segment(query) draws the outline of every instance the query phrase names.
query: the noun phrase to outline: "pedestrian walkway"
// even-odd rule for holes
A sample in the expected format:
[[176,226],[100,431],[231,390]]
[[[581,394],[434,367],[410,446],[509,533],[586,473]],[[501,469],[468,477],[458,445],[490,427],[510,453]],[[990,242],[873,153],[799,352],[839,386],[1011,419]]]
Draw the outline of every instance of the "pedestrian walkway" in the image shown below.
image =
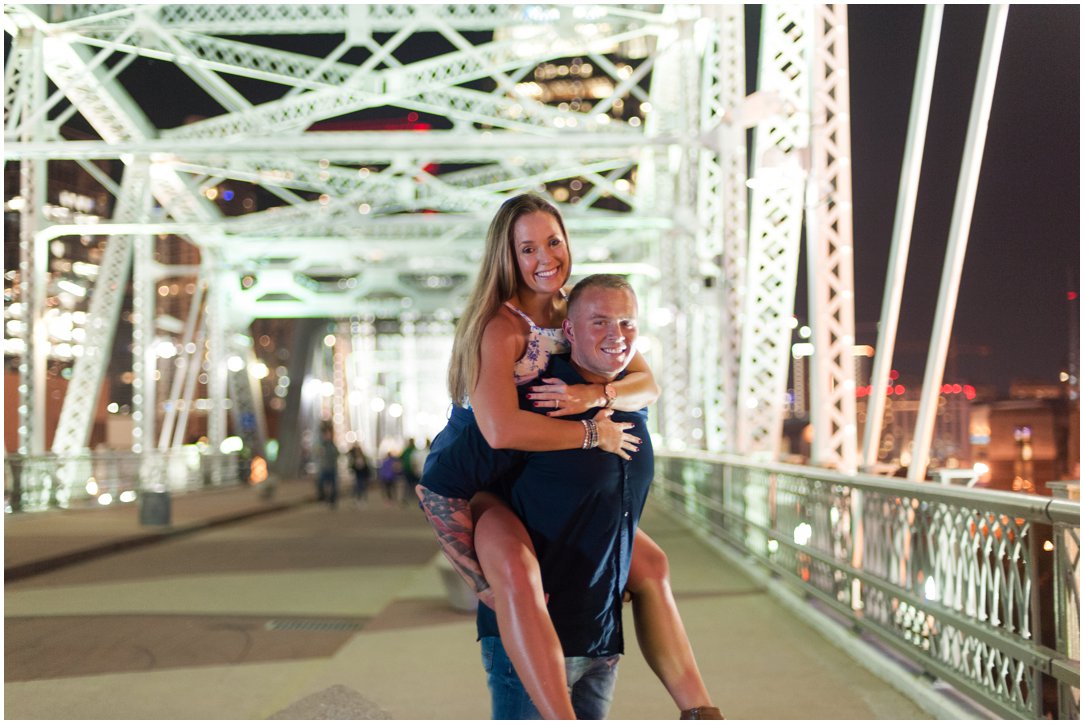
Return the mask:
[[[106,510],[8,515],[5,527],[5,569],[24,572],[5,584],[5,717],[21,719],[328,719],[487,719],[490,710],[471,616],[450,606],[435,540],[417,508],[373,502],[359,508],[342,499],[336,511],[314,501],[312,481],[281,484],[271,501],[247,487],[174,497],[173,524],[164,530],[139,525],[135,505]],[[772,597],[760,583],[649,505],[643,526],[669,553],[676,596],[710,691],[730,719],[921,719],[931,715],[864,668]],[[620,671],[612,719],[675,719],[678,712],[636,649],[631,618],[626,612],[627,650]]]
[[313,500],[315,495],[312,483],[307,481],[289,481],[250,487],[236,485],[171,495],[169,525],[140,525],[139,504],[133,503],[7,515],[4,522],[5,541],[4,552],[5,580],[10,581],[110,553],[156,542],[172,537],[277,511]]

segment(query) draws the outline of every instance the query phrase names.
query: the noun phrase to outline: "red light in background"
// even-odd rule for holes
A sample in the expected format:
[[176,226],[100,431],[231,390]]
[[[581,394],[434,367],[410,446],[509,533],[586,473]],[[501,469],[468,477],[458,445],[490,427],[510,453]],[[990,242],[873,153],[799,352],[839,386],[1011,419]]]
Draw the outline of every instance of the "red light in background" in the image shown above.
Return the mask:
[[1074,291],[1069,291],[1067,294],[1067,299],[1070,301],[1076,300],[1078,297],[1078,293]]
[[905,386],[903,385],[896,385],[894,389],[895,394],[898,395],[903,395],[905,391]]
[[417,122],[419,117],[416,112],[410,112],[407,117],[408,121],[412,123]]
[[952,385],[952,393],[956,394],[960,394],[962,391],[962,386],[959,384],[956,384]]
[[968,400],[973,400],[976,396],[976,392],[975,388],[971,385],[964,385],[963,390],[965,395]]
[[899,373],[898,371],[894,369],[890,371],[889,378],[894,381],[898,379],[899,377]]

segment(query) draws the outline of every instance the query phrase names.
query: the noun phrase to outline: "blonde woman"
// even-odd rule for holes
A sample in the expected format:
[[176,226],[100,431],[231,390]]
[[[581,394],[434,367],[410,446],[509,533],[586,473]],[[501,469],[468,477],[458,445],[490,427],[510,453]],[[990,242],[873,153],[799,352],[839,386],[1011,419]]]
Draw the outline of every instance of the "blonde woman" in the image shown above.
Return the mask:
[[[564,653],[549,616],[534,549],[522,524],[507,506],[490,492],[521,464],[517,451],[552,451],[584,448],[593,443],[605,451],[629,459],[641,440],[625,431],[632,425],[610,420],[614,410],[637,411],[657,399],[658,387],[643,357],[637,352],[624,378],[609,384],[566,385],[557,379],[537,379],[552,355],[568,351],[561,327],[566,315],[565,287],[572,269],[565,225],[556,207],[538,195],[524,194],[505,201],[494,218],[487,234],[485,257],[465,313],[457,326],[449,372],[449,388],[454,404],[448,425],[433,442],[417,492],[447,558],[485,605],[494,611],[504,649],[538,713],[551,720],[576,718],[567,684]],[[685,718],[719,718],[702,681],[670,589],[666,555],[644,532],[636,533],[627,588],[632,601],[638,641],[646,660],[667,688]],[[542,415],[520,409],[517,386],[535,381],[528,397]],[[595,407],[604,408],[588,422],[561,420],[559,416],[583,413]],[[514,712],[494,697],[494,718],[514,718]]]

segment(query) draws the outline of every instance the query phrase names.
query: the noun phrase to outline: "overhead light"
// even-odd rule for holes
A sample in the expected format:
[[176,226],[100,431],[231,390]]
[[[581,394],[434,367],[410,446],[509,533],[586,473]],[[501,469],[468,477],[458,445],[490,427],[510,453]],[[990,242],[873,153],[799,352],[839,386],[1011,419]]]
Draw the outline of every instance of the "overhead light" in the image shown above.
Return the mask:
[[96,278],[98,274],[99,269],[98,265],[88,263],[80,261],[77,261],[72,263],[72,272],[77,275],[89,278]]
[[269,373],[269,369],[265,363],[258,361],[248,364],[249,374],[256,379],[263,379],[267,377]]
[[155,342],[153,349],[156,357],[169,359],[177,355],[177,348],[170,340],[160,339]]
[[85,288],[69,280],[63,279],[57,282],[58,288],[80,297],[84,297],[88,291]]

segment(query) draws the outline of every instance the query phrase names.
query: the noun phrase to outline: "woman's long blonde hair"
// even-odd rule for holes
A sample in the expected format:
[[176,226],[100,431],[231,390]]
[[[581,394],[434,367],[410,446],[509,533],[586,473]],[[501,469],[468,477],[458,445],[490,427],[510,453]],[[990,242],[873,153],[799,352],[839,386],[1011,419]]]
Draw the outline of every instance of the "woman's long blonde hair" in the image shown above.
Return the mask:
[[453,403],[462,405],[477,381],[479,372],[481,339],[486,326],[497,314],[502,303],[512,298],[522,282],[513,247],[513,226],[522,215],[541,211],[550,214],[556,219],[567,244],[568,240],[561,214],[553,203],[535,194],[527,193],[507,199],[501,206],[489,226],[481,268],[463,314],[456,326],[448,375],[448,387]]

